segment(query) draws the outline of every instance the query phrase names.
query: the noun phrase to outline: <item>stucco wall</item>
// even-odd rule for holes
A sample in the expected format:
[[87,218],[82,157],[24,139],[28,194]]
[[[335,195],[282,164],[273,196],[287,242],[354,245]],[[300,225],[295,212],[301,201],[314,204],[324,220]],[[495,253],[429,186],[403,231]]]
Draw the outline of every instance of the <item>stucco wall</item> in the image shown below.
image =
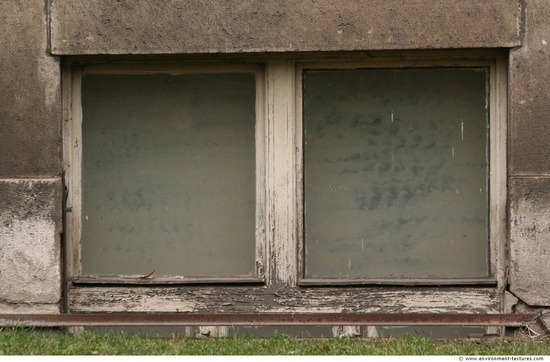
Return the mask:
[[0,127],[0,312],[25,311],[57,312],[60,308],[61,286],[61,233],[62,228],[61,121],[60,57],[71,55],[96,55],[276,52],[488,48],[509,48],[509,193],[509,263],[510,291],[532,306],[550,306],[550,275],[546,267],[550,262],[548,220],[550,216],[550,82],[550,3],[546,0],[446,0],[427,3],[422,0],[348,0],[344,2],[272,0],[210,1],[157,0],[77,1],[46,0],[42,1],[0,1]]
[[550,12],[550,2],[543,0],[527,0],[524,24],[525,32],[521,47],[511,51],[510,62],[509,106],[510,110],[509,129],[510,221],[510,289],[517,297],[532,305],[550,305],[550,272],[547,267],[550,263],[550,100]]
[[0,312],[58,312],[61,298],[60,251],[61,216],[61,189],[60,76],[59,60],[48,54],[48,18],[45,3],[38,1],[1,1],[0,6],[0,105]]
[[60,294],[60,271],[61,267],[60,258],[61,209],[58,201],[60,197],[61,184],[57,177],[37,180],[24,179],[10,180],[0,180],[0,198],[3,202],[0,212],[0,238],[1,242],[0,253],[0,312],[21,312],[25,311],[52,312],[59,312]]

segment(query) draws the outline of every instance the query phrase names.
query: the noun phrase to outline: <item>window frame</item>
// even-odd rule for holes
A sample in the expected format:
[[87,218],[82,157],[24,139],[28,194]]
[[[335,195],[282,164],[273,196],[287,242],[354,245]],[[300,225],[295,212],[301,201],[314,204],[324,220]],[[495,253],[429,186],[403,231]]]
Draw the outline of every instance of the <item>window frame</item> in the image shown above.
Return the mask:
[[[65,309],[70,312],[236,312],[331,312],[354,313],[396,312],[411,313],[448,313],[459,312],[496,313],[504,311],[503,291],[506,284],[507,242],[507,59],[505,53],[497,50],[479,51],[470,50],[430,51],[286,54],[214,55],[191,56],[175,59],[144,58],[127,60],[111,57],[97,60],[88,57],[63,59],[63,160],[66,188],[64,273],[66,277]],[[324,282],[304,280],[303,199],[303,161],[301,103],[301,68],[326,67],[331,64],[340,67],[396,67],[489,66],[489,139],[490,145],[489,168],[489,257],[490,277],[485,280],[426,280],[332,280]],[[174,279],[170,280],[123,278],[78,278],[80,269],[79,208],[78,200],[80,196],[78,164],[80,160],[78,127],[82,116],[78,101],[82,68],[91,67],[98,69],[139,69],[144,67],[170,69],[241,66],[253,63],[263,69],[257,93],[262,102],[258,102],[257,139],[257,216],[256,231],[257,271],[265,279],[247,281]]]
[[[162,284],[166,285],[189,284],[259,284],[265,281],[264,269],[265,261],[265,234],[260,232],[264,228],[264,218],[260,216],[265,214],[263,199],[264,195],[265,174],[262,170],[265,154],[263,138],[265,131],[263,82],[264,70],[262,64],[252,63],[223,63],[219,64],[171,63],[126,63],[114,64],[73,62],[65,66],[68,76],[64,80],[67,91],[65,127],[63,128],[64,144],[64,171],[66,175],[67,202],[68,208],[65,218],[68,241],[65,254],[66,262],[66,274],[74,283],[89,284]],[[82,274],[81,265],[81,228],[82,206],[82,125],[81,83],[84,74],[169,74],[225,73],[246,72],[255,74],[256,84],[256,97],[255,146],[256,150],[255,173],[255,192],[256,196],[255,209],[255,276],[197,276],[175,275],[166,276],[136,275]]]
[[488,129],[487,133],[488,151],[487,163],[488,169],[488,255],[488,276],[476,278],[349,278],[305,278],[305,271],[304,187],[303,162],[303,106],[302,92],[296,92],[296,132],[297,138],[298,182],[300,186],[297,191],[299,200],[297,214],[301,215],[299,225],[298,242],[301,248],[299,256],[298,267],[300,275],[297,285],[304,286],[389,285],[495,285],[503,278],[500,262],[503,258],[502,251],[505,246],[506,234],[506,192],[507,186],[506,177],[506,106],[501,101],[506,98],[506,69],[502,59],[497,59],[419,60],[378,60],[365,62],[349,61],[317,61],[301,62],[297,64],[296,79],[297,89],[302,90],[302,71],[310,70],[398,69],[428,68],[475,68],[486,67],[489,73],[488,88]]

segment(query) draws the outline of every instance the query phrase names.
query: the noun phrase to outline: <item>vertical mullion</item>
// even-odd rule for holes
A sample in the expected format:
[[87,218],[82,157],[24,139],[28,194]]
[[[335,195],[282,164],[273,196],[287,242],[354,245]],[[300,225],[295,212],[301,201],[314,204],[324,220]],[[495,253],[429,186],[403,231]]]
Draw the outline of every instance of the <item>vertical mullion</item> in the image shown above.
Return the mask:
[[260,71],[256,71],[256,127],[255,131],[256,147],[256,231],[255,235],[256,241],[256,272],[259,278],[269,278],[266,272],[267,264],[267,246],[266,221],[267,208],[266,201],[266,165],[267,161],[266,146],[266,131],[267,127],[266,122],[266,108],[265,104],[266,100],[265,93],[266,84],[265,75],[265,68]]
[[81,82],[82,72],[80,67],[74,66],[75,67],[67,66],[67,72],[69,75],[69,80],[67,80],[67,117],[64,123],[64,152],[66,179],[68,191],[67,210],[62,211],[72,210],[66,214],[67,241],[66,250],[66,276],[73,276],[79,275],[81,271],[80,259],[81,251],[81,183],[82,151],[82,117],[81,94]]
[[506,170],[507,164],[507,101],[507,79],[506,62],[499,57],[491,68],[490,97],[490,104],[489,108],[490,116],[489,136],[490,142],[489,168],[490,196],[489,212],[490,216],[490,231],[491,271],[498,284],[498,290],[503,292],[506,285],[507,245],[507,229],[506,224],[507,220],[507,174]]
[[[500,296],[500,312],[505,312],[508,307],[506,302],[505,293],[507,274],[508,253],[507,248],[507,127],[507,65],[505,60],[498,58],[490,67],[489,98],[489,158],[489,236],[490,266],[491,276],[497,279],[497,290]],[[504,333],[504,327],[488,327],[487,332],[500,334]]]
[[269,240],[268,255],[270,263],[269,269],[266,273],[269,278],[268,285],[273,286],[296,286],[297,264],[297,188],[296,161],[295,157],[296,143],[295,133],[296,123],[294,100],[294,64],[289,61],[272,61],[267,64],[267,120],[268,124],[267,139],[267,171],[268,188],[267,207],[269,215]]
[[299,279],[304,278],[305,268],[305,245],[304,222],[305,213],[304,192],[304,161],[303,152],[304,148],[303,131],[304,124],[303,115],[303,65],[296,66],[295,77],[295,95],[296,123],[295,136],[296,152],[295,156],[297,187],[296,191],[297,233],[297,270]]

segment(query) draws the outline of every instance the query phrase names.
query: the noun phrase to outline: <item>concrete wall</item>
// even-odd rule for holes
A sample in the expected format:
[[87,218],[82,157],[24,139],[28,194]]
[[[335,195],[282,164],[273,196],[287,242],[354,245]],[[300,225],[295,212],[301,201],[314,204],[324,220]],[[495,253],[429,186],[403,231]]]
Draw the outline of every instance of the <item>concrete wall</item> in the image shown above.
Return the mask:
[[523,24],[524,30],[522,46],[510,52],[509,144],[510,206],[510,287],[514,294],[528,304],[550,306],[550,272],[547,267],[550,263],[550,80],[550,2],[543,0],[527,0]]
[[220,1],[186,0],[151,0],[138,2],[130,0],[100,2],[91,0],[75,1],[54,0],[52,7],[52,52],[59,55],[78,54],[151,54],[313,51],[456,48],[497,47],[512,47],[520,44],[521,20],[521,4],[516,0],[463,1],[441,0],[427,3],[423,0],[349,0],[337,2],[328,0],[242,0]]
[[61,241],[62,219],[60,58],[70,55],[91,55],[223,53],[365,50],[496,48],[510,48],[509,77],[509,263],[510,291],[530,306],[550,306],[550,221],[550,82],[550,3],[546,0],[444,0],[427,3],[422,0],[347,0],[343,2],[328,1],[254,0],[217,1],[191,0],[111,0],[107,1],[16,0],[0,2],[0,112],[0,312],[58,312],[61,304]]
[[0,312],[59,312],[61,291],[60,236],[62,227],[61,216],[61,143],[60,72],[59,59],[50,55],[48,49],[48,13],[44,1],[1,1],[0,6],[0,95]]

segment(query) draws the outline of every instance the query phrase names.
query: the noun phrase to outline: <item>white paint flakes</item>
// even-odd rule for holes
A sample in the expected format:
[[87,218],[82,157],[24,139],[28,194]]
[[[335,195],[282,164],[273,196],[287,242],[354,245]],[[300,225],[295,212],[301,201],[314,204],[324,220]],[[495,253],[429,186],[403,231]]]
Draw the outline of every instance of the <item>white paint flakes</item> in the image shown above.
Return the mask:
[[[430,293],[419,293],[414,290],[374,290],[370,288],[354,288],[350,290],[339,288],[305,290],[275,295],[275,304],[271,303],[261,287],[256,290],[249,290],[248,307],[250,311],[258,312],[307,313],[313,310],[319,313],[336,313],[349,312],[349,306],[341,302],[344,300],[353,305],[353,311],[357,313],[375,313],[381,310],[393,311],[398,310],[403,313],[448,313],[464,311],[466,309],[486,313],[497,313],[499,309],[499,296],[490,288],[462,288],[456,291],[441,290],[435,287]],[[179,288],[156,287],[150,288],[132,288],[126,289],[107,287],[92,287],[88,288],[76,288],[71,291],[71,310],[76,313],[99,312],[199,312],[210,305],[199,295],[206,295],[210,298],[225,301],[244,298],[239,294],[233,295],[223,288],[200,287],[193,293],[182,293]]]

